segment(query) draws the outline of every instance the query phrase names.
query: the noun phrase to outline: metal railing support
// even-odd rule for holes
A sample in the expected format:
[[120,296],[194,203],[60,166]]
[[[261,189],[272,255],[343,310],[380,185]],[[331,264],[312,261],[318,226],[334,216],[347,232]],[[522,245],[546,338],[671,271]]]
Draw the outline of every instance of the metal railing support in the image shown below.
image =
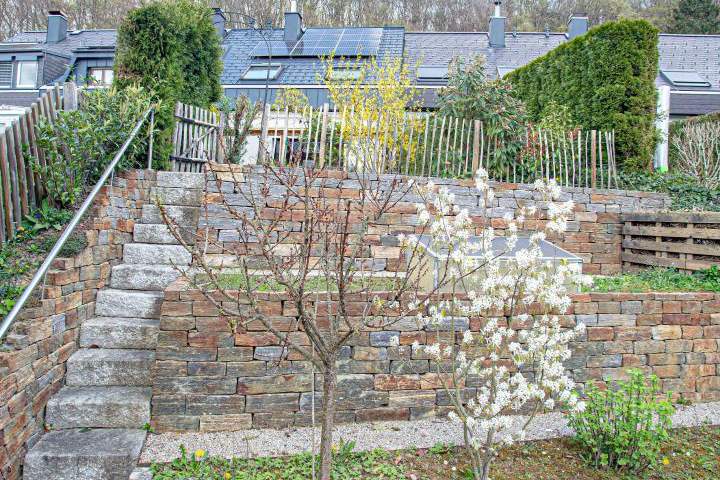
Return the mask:
[[68,239],[72,234],[84,215],[93,203],[95,198],[110,176],[130,145],[153,110],[151,107],[144,113],[135,126],[128,138],[121,147],[103,173],[100,178],[61,235],[15,304],[13,308],[3,320],[0,326],[0,340],[5,336],[21,310],[36,288],[44,278],[51,265]]

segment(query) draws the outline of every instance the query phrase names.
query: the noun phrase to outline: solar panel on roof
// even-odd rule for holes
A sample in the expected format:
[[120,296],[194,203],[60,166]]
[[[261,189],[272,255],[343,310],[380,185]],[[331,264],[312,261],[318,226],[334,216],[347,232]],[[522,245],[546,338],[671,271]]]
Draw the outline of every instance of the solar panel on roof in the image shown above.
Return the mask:
[[377,55],[384,30],[380,28],[354,28],[350,29],[308,29],[299,41],[294,44],[289,44],[283,41],[271,41],[269,47],[263,42],[257,45],[250,55],[254,57],[314,57],[331,55],[347,57],[358,56],[372,56]]

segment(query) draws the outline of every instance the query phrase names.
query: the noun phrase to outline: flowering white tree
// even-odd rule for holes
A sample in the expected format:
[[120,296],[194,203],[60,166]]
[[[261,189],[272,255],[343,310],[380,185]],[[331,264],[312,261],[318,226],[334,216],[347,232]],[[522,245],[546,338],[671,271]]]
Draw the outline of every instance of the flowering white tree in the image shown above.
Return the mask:
[[[544,260],[540,245],[548,233],[561,234],[567,229],[567,218],[573,208],[573,202],[558,202],[561,192],[556,182],[538,182],[534,185],[547,207],[547,220],[542,231],[536,231],[521,241],[520,230],[538,211],[533,207],[521,208],[516,218],[506,217],[508,227],[505,238],[497,238],[494,229],[483,223],[480,236],[474,236],[475,228],[467,211],[454,205],[454,195],[445,187],[437,189],[432,183],[425,185],[421,194],[429,201],[420,207],[419,220],[429,235],[425,238],[411,236],[400,238],[405,250],[425,253],[416,257],[418,262],[441,258],[434,289],[449,293],[441,296],[417,292],[408,307],[417,313],[417,321],[440,330],[455,332],[458,338],[436,335],[448,344],[413,345],[413,349],[423,349],[434,361],[438,376],[450,399],[453,409],[451,418],[461,423],[474,477],[483,480],[489,479],[490,466],[502,446],[524,438],[525,430],[539,412],[553,409],[561,404],[574,408],[584,408],[574,391],[575,384],[562,363],[572,356],[568,344],[585,327],[564,328],[558,315],[566,313],[571,303],[570,292],[589,280],[564,262]],[[485,171],[478,170],[476,184],[487,209],[491,204],[494,194]],[[469,319],[480,319],[482,327],[471,332]],[[466,389],[469,384],[477,386],[475,390]],[[518,412],[526,415],[518,422]]]

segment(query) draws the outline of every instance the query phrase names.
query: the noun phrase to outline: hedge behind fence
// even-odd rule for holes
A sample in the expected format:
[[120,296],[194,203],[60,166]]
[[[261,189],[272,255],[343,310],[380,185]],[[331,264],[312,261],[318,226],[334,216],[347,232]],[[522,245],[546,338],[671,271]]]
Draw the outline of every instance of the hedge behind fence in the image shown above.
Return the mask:
[[651,166],[656,137],[654,124],[656,108],[656,92],[654,84],[658,66],[658,30],[646,21],[624,20],[615,22],[608,22],[592,29],[586,34],[564,44],[525,66],[514,71],[506,77],[513,85],[516,93],[526,104],[529,115],[538,122],[552,100],[569,108],[575,122],[585,129],[615,130],[617,155],[624,167],[637,170]]
[[212,10],[190,0],[166,0],[152,2],[130,11],[118,30],[117,54],[115,64],[116,84],[121,89],[131,85],[139,84],[155,94],[155,99],[160,101],[160,106],[156,114],[156,120],[160,133],[157,139],[154,158],[161,164],[167,161],[171,150],[171,139],[174,122],[173,114],[175,103],[179,101],[197,106],[206,107],[220,99],[222,93],[220,78],[222,70],[220,41],[212,22]]

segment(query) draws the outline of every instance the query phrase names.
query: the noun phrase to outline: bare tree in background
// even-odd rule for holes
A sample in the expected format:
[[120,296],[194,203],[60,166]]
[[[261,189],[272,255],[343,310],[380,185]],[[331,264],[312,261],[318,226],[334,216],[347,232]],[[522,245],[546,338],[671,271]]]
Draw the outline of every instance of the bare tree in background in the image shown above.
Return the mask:
[[[401,25],[411,31],[486,31],[493,8],[491,0],[301,0],[301,9],[307,26],[366,26]],[[590,18],[591,25],[623,17],[643,18],[652,22],[661,29],[666,28],[672,16],[672,11],[678,0],[559,0],[550,2],[545,0],[505,0],[502,7],[508,19],[508,28],[520,31],[542,31],[546,28],[553,31],[565,31],[568,16],[573,13],[586,13]],[[46,28],[48,9],[62,9],[68,16],[71,28],[115,28],[127,11],[139,5],[140,0],[60,0],[6,0],[0,3],[0,40],[23,30],[42,30]],[[289,3],[282,0],[222,0],[217,2],[206,1],[210,7],[220,7],[229,12],[237,12],[258,19],[264,26],[268,21],[277,27],[282,27],[284,13]]]
[[677,165],[673,165],[673,169],[691,176],[699,183],[709,189],[717,189],[720,185],[720,122],[712,122],[692,122],[686,125],[672,140],[674,149],[677,153]]

